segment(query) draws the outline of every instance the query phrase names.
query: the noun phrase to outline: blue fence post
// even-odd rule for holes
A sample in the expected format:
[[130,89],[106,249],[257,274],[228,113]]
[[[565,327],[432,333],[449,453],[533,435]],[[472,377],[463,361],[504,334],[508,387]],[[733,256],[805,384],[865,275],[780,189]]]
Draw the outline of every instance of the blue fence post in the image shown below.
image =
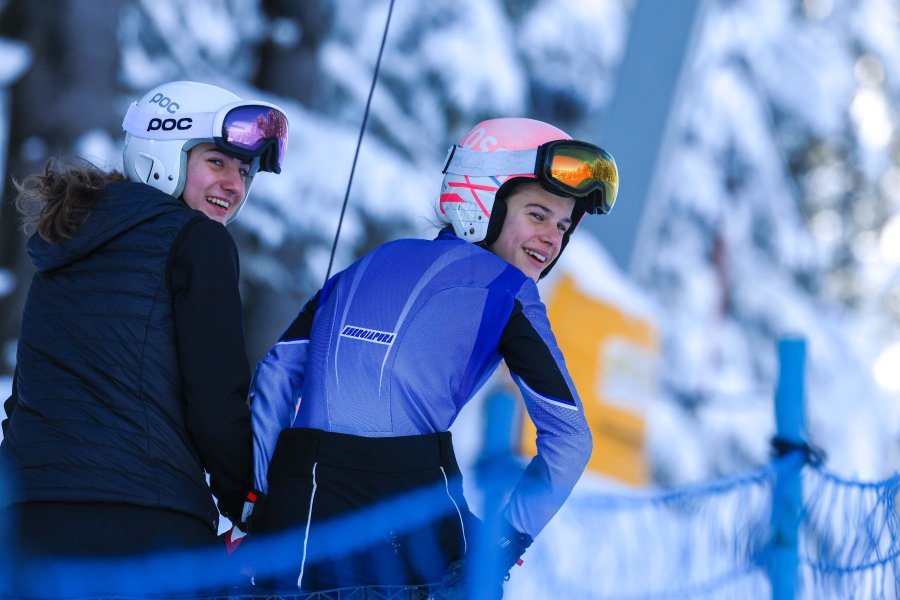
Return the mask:
[[801,516],[802,499],[801,488],[801,470],[805,457],[802,450],[805,446],[805,399],[804,388],[806,341],[801,338],[782,338],[778,342],[779,375],[775,398],[776,452],[787,459],[777,470],[772,502],[772,534],[768,568],[773,600],[794,600],[797,594],[798,582],[798,532]]
[[498,553],[498,541],[505,532],[500,511],[522,470],[513,453],[513,427],[519,398],[506,386],[500,385],[489,392],[484,405],[484,441],[475,466],[475,480],[483,496],[483,526],[476,537],[474,546],[468,554],[469,571],[466,584],[467,599],[476,600],[495,597],[496,587],[501,585],[500,567]]

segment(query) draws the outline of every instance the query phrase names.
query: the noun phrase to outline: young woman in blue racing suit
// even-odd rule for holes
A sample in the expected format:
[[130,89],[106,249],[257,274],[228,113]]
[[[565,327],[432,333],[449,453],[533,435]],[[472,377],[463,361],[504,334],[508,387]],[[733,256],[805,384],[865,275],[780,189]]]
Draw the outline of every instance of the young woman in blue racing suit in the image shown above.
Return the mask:
[[[503,360],[521,391],[529,417],[537,427],[537,451],[502,511],[504,530],[496,542],[501,572],[505,575],[564,502],[588,463],[593,443],[580,400],[557,345],[535,283],[553,266],[584,213],[608,213],[617,195],[617,171],[613,158],[599,147],[574,140],[556,127],[531,119],[503,118],[479,122],[448,155],[439,208],[447,225],[434,240],[405,239],[383,244],[331,279],[310,299],[257,368],[251,388],[256,487],[267,496],[266,509],[257,526],[260,533],[283,533],[278,551],[267,553],[260,580],[280,588],[323,589],[354,585],[397,585],[439,582],[450,565],[461,565],[473,543],[472,524],[448,430],[461,410]],[[412,511],[403,503],[433,489]],[[437,518],[411,518],[425,507]]]

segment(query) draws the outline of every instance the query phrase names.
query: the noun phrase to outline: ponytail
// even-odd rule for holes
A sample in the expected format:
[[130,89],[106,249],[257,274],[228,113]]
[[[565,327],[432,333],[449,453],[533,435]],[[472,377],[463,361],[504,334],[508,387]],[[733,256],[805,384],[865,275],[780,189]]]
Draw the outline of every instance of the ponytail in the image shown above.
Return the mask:
[[16,205],[23,219],[23,229],[28,233],[35,231],[46,241],[54,243],[73,238],[87,219],[109,183],[125,181],[126,177],[117,171],[105,172],[88,162],[80,160],[61,163],[52,159],[46,165],[43,173],[29,175],[20,182],[13,182],[17,191]]

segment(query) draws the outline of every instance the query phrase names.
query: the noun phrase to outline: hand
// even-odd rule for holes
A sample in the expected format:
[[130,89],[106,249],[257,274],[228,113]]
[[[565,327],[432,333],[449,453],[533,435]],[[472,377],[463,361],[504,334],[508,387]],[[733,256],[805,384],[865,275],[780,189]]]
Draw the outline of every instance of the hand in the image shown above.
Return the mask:
[[231,529],[222,536],[224,539],[226,550],[229,556],[233,554],[233,553],[242,542],[247,535],[238,525],[233,525]]
[[255,490],[249,490],[246,495],[242,511],[240,523],[242,526],[248,533],[250,530],[251,519],[256,508],[257,503],[260,499],[261,494]]
[[251,489],[244,496],[244,500],[241,511],[240,518],[236,519],[228,515],[231,519],[245,534],[249,534],[253,532],[255,527],[264,520],[266,495]]
[[522,556],[534,539],[530,536],[519,532],[511,526],[507,524],[506,529],[498,541],[497,544],[500,550],[500,567],[505,575],[503,580],[508,580],[510,571],[514,565],[521,566],[523,563]]
[[260,494],[254,490],[250,490],[245,496],[244,502],[239,523],[234,523],[231,529],[220,537],[223,539],[229,557],[233,553],[251,531],[252,520]]
[[463,600],[466,598],[465,573],[465,560],[458,560],[450,564],[441,582],[440,586],[435,592],[433,596],[434,600]]
[[486,582],[467,582],[468,573],[465,560],[459,560],[452,563],[448,568],[438,588],[433,595],[433,600],[465,600],[470,597],[468,585],[475,585],[479,591],[475,596],[483,600],[501,600],[503,593],[502,586],[504,582],[493,580]]

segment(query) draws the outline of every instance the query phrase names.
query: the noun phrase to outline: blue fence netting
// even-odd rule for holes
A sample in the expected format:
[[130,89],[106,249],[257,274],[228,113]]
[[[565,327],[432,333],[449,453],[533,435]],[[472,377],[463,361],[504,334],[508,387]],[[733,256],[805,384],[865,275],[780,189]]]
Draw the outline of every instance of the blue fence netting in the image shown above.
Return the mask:
[[[748,473],[673,490],[576,493],[525,555],[525,567],[516,567],[506,587],[506,598],[630,599],[772,598],[768,563],[772,546],[772,494],[780,473],[798,472],[803,486],[798,535],[797,599],[898,598],[900,549],[896,504],[900,475],[878,482],[859,482],[840,478],[820,466],[804,463],[802,454],[797,451]],[[183,553],[134,562],[37,565],[31,576],[47,583],[47,593],[74,598],[96,598],[97,582],[117,585],[118,597],[141,597],[165,594],[174,598],[249,598],[334,599],[422,599],[435,597],[437,586],[386,586],[309,592],[265,593],[210,567],[216,561],[203,555]],[[431,490],[423,490],[334,525],[333,546],[320,550],[322,556],[337,557],[365,542],[364,522],[388,518],[397,529],[439,516],[429,511]],[[163,561],[178,576],[194,577],[197,589],[209,590],[217,582],[224,584],[217,593],[168,588],[165,581],[142,581],[141,573],[150,561]],[[264,553],[271,572],[297,566],[294,550],[273,539]]]
[[[598,490],[581,485],[528,550],[523,568],[516,567],[504,588],[505,598],[620,600],[722,599],[827,600],[900,598],[900,518],[896,506],[900,474],[878,482],[853,481],[829,472],[817,452],[804,442],[803,340],[790,339],[779,342],[780,376],[775,400],[777,429],[771,462],[749,472],[670,490]],[[223,560],[224,551],[181,552],[128,560],[14,564],[16,548],[0,550],[0,596],[11,598],[9,582],[15,578],[30,584],[29,594],[82,600],[100,598],[137,598],[160,597],[188,599],[395,600],[442,599],[439,583],[419,586],[372,586],[300,593],[293,587],[276,593],[253,583],[298,570],[301,549],[287,536],[264,538],[249,537],[231,558]],[[369,542],[375,530],[402,533],[446,515],[445,490],[442,486],[414,491],[328,524],[328,534],[304,555],[309,564],[324,560],[338,560]],[[485,498],[484,513],[495,514],[522,468],[500,447],[491,446],[484,451],[468,484]],[[462,597],[476,600],[496,583],[490,564],[489,534],[467,541],[471,568]],[[261,560],[252,561],[253,581],[240,561],[250,552]],[[417,548],[417,557],[425,562],[439,549]]]
[[[551,597],[603,599],[630,599],[773,598],[769,569],[773,541],[772,516],[773,491],[779,470],[799,470],[802,481],[802,498],[798,531],[798,584],[795,597],[811,600],[897,598],[900,551],[895,500],[900,482],[897,477],[869,484],[839,478],[818,465],[805,465],[797,453],[746,474],[673,491],[573,498],[557,518],[559,522],[545,532],[554,539],[529,556],[533,572],[527,574],[527,586],[535,592],[534,598]],[[569,552],[562,561],[552,555],[565,548],[581,547],[583,552]]]
[[[541,544],[528,559],[532,567],[545,571],[530,583],[541,588],[539,597],[580,598],[681,598],[734,597],[763,598],[768,596],[764,554],[770,523],[771,495],[776,469],[774,464],[740,476],[669,491],[644,492],[610,495],[580,495],[571,499],[545,534],[552,537],[553,544]],[[552,556],[556,548],[571,548],[563,561]]]
[[804,469],[802,474],[804,499],[799,553],[800,557],[799,574],[805,598],[900,598],[900,543],[896,502],[900,486],[900,474],[880,482],[863,483],[840,478],[821,469]]

